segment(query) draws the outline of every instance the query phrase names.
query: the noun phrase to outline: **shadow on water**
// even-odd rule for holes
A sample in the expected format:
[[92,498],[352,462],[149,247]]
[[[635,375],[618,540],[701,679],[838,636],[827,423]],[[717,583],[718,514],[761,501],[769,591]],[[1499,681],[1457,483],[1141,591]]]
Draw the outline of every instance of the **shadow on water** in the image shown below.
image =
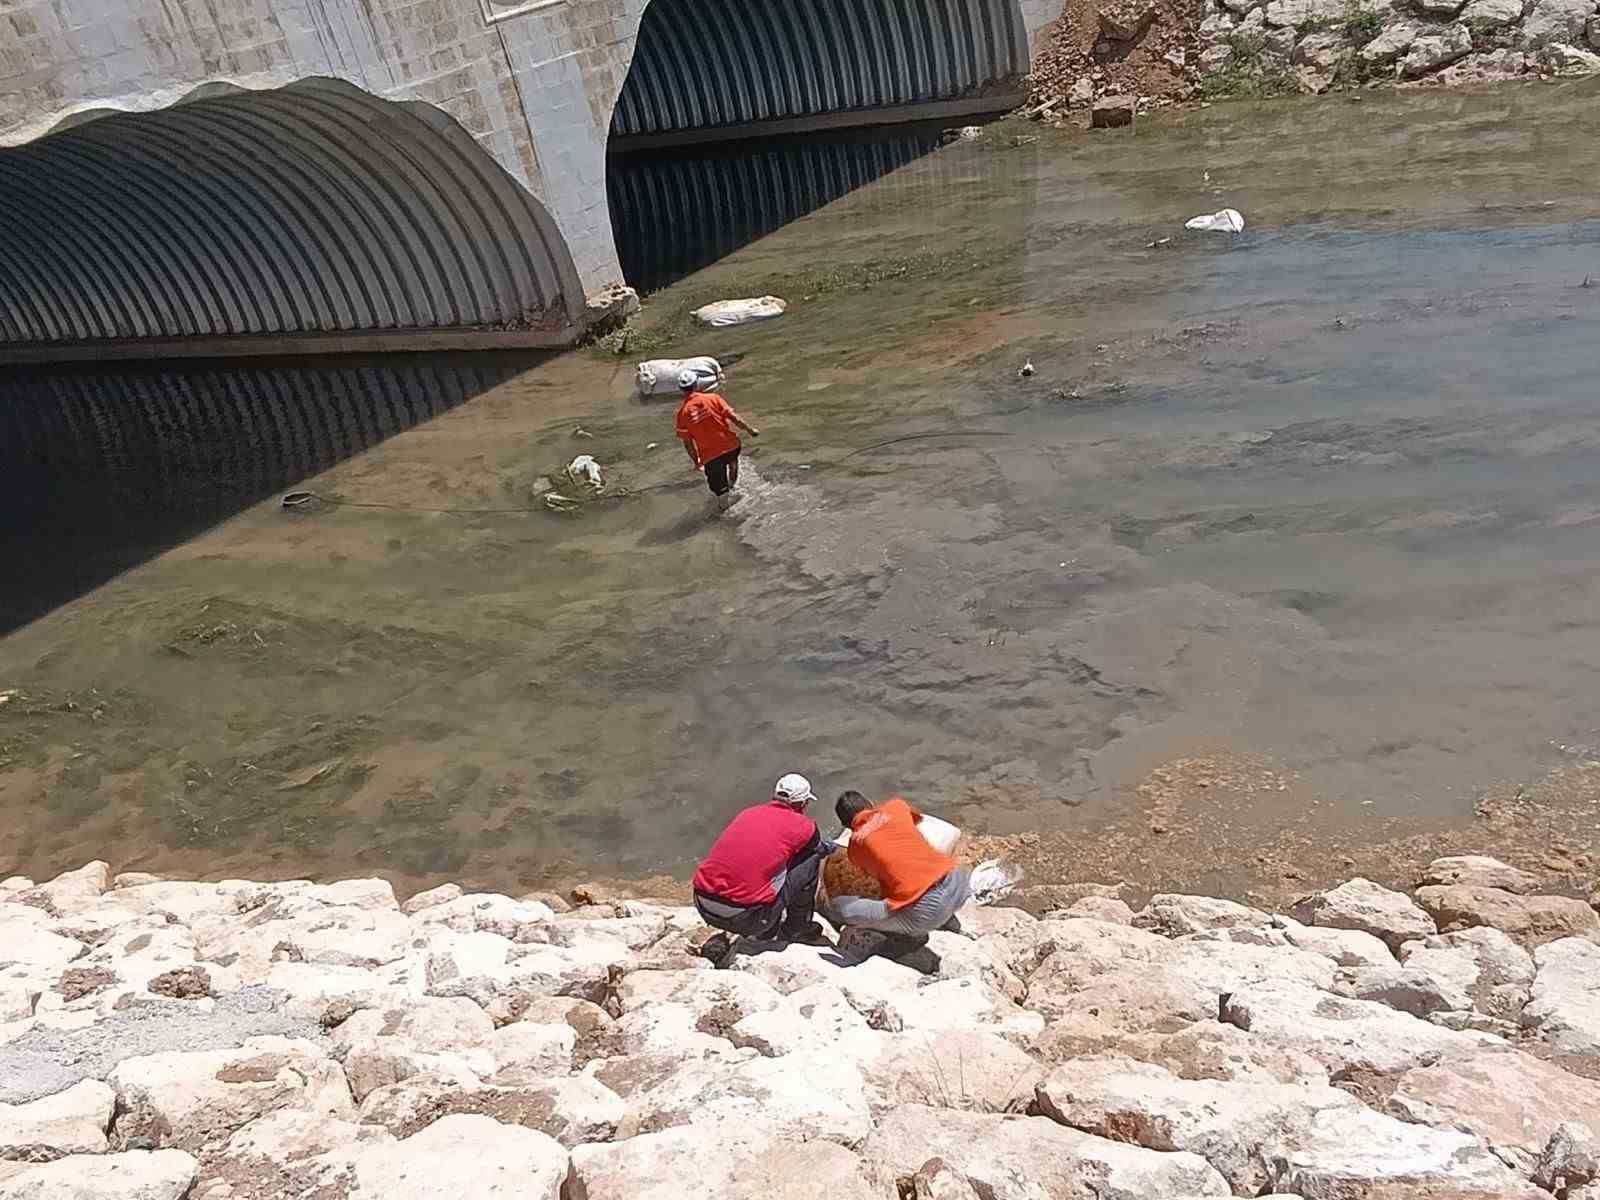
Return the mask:
[[119,364],[113,367],[18,368],[0,372],[0,562],[0,634],[7,633],[245,508],[484,392],[544,360],[520,355],[470,358],[302,361],[290,364]]
[[745,141],[613,154],[608,161],[607,184],[615,238],[625,278],[642,292],[655,291],[828,204],[930,153],[940,145],[944,133],[940,125],[917,124],[898,127],[891,133],[880,128],[812,135],[786,140]]

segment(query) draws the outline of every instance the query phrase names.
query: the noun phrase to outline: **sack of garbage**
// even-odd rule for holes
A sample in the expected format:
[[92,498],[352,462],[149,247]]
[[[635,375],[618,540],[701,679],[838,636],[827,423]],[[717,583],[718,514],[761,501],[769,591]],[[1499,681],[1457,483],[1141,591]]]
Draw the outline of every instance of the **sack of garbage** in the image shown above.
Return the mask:
[[990,905],[1005,897],[1023,877],[1022,868],[991,859],[977,864],[971,872],[970,889],[973,900],[979,906]]
[[603,487],[600,464],[590,455],[585,454],[575,457],[567,467],[567,473],[574,483],[585,484],[597,492]]
[[639,395],[646,397],[678,392],[677,376],[681,371],[687,369],[695,372],[701,390],[719,390],[725,382],[725,375],[718,360],[708,355],[681,359],[658,359],[642,362],[637,365],[636,386]]
[[1188,220],[1185,224],[1186,229],[1201,231],[1214,231],[1238,233],[1244,229],[1244,218],[1236,209],[1226,208],[1215,213],[1199,215]]
[[786,301],[778,297],[769,295],[761,297],[718,301],[703,306],[693,311],[693,317],[701,324],[714,327],[733,326],[756,321],[771,319],[783,315],[787,306]]

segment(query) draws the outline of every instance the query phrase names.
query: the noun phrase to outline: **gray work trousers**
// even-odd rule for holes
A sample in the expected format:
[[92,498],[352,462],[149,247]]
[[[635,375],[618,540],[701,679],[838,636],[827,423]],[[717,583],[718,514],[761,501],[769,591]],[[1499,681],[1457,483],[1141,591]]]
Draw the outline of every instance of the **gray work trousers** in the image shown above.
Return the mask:
[[909,935],[925,934],[942,927],[969,898],[971,868],[959,867],[931,885],[913,904],[892,912],[886,901],[853,896],[831,897],[823,911],[834,924],[892,934]]

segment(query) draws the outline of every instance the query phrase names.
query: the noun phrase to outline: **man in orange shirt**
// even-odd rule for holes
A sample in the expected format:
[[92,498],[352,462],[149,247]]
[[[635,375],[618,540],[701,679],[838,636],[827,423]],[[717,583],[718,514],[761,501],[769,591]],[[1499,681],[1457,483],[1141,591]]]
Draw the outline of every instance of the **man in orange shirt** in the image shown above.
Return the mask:
[[884,894],[883,900],[852,896],[831,897],[824,912],[835,924],[912,937],[929,933],[945,925],[970,896],[971,870],[931,846],[916,828],[923,815],[902,798],[896,797],[874,808],[860,792],[848,791],[840,796],[835,807],[838,818],[851,832],[847,853],[852,864],[878,878]]
[[741,442],[733,428],[742,429],[752,437],[759,436],[759,430],[745,422],[719,394],[697,390],[699,381],[694,370],[683,369],[676,380],[684,398],[676,417],[676,432],[695,467],[703,470],[712,495],[720,499],[728,495],[738,480]]

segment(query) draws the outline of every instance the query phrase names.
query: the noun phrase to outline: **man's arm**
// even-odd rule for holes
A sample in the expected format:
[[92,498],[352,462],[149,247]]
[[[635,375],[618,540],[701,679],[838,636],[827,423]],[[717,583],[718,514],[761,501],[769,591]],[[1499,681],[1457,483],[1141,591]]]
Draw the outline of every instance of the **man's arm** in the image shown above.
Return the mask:
[[744,419],[730,409],[729,418],[733,424],[751,436],[756,437],[760,437],[760,430],[746,422]]
[[701,465],[696,448],[692,439],[686,436],[681,436],[680,440],[692,464],[698,469]]

